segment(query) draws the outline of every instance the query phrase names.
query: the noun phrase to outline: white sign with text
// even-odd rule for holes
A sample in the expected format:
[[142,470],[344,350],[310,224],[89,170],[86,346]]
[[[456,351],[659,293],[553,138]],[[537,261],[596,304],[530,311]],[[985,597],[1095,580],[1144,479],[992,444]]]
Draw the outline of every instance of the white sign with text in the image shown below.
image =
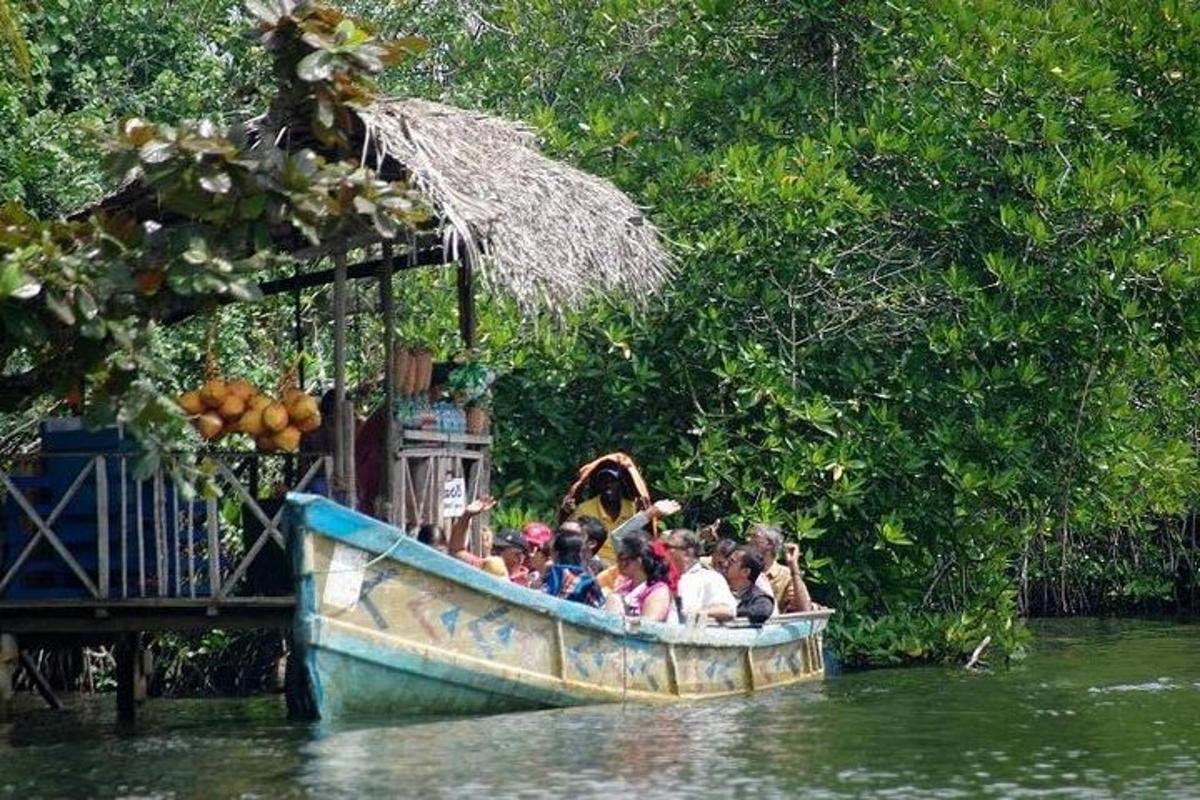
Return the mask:
[[442,517],[460,517],[466,510],[466,487],[464,478],[449,478],[444,483],[442,495]]

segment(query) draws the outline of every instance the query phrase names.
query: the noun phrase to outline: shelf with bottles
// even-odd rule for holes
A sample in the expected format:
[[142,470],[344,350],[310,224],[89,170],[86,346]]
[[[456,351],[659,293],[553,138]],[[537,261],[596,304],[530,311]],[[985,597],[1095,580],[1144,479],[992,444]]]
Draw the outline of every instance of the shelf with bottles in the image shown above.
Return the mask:
[[494,372],[465,353],[452,364],[434,364],[432,350],[422,345],[397,347],[393,365],[393,378],[398,394],[393,409],[394,417],[405,431],[421,431],[441,434],[482,436],[490,433],[490,418],[489,409]]

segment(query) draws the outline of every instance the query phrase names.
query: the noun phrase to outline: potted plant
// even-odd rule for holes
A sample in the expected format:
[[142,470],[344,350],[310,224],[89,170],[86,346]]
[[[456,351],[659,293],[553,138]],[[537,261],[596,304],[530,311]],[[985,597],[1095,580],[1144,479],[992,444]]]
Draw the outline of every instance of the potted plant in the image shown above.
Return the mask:
[[466,432],[470,434],[483,434],[489,430],[489,411],[491,399],[491,386],[495,378],[495,372],[476,361],[469,361],[454,369],[449,375],[446,387],[456,403],[466,411]]

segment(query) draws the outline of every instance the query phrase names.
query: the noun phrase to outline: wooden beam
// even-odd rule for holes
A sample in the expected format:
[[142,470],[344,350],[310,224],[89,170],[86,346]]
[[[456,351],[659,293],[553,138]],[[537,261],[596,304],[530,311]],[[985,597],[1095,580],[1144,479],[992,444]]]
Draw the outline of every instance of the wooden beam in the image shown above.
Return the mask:
[[395,266],[391,242],[385,241],[383,245],[383,257],[379,277],[384,345],[384,420],[382,493],[382,518],[390,524],[394,523],[393,498],[393,485],[395,442],[394,410],[395,406],[395,377],[393,371],[395,314],[392,278]]
[[[336,270],[336,268],[298,274],[290,277],[260,283],[260,291],[266,296],[334,283]],[[417,251],[415,258],[409,259],[395,265],[394,269],[404,270],[432,266],[443,266],[449,263],[441,247]],[[386,259],[381,258],[362,262],[346,266],[346,279],[353,280],[379,277]]]
[[346,356],[347,268],[344,254],[335,255],[333,303],[334,333],[335,411],[334,442],[335,479],[333,496],[339,503],[354,509],[354,500],[350,479],[349,461],[353,444],[353,421],[347,422],[351,414],[346,393]]
[[40,671],[27,651],[20,651],[19,655],[20,665],[28,676],[35,689],[49,707],[55,710],[61,710],[63,707],[62,703],[54,693],[52,687]]
[[[260,283],[259,288],[264,297],[331,284],[335,279],[336,268],[304,273]],[[216,298],[206,297],[198,301],[192,298],[177,298],[181,304],[162,315],[162,324],[167,325],[179,324],[206,310],[210,310],[215,305],[219,306],[238,302],[231,297],[224,296]],[[403,270],[426,267],[444,266],[450,263],[441,247],[434,247],[417,251],[414,256],[396,267]],[[354,280],[377,277],[382,263],[382,259],[361,262],[347,266],[347,280]]]

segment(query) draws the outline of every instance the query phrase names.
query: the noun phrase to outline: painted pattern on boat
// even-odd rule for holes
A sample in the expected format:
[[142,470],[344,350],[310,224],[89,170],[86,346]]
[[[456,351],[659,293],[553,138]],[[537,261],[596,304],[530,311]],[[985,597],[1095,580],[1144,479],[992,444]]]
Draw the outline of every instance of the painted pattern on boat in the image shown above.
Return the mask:
[[320,716],[477,713],[606,702],[661,702],[748,692],[822,677],[821,636],[831,610],[790,616],[777,624],[699,627],[634,621],[514,585],[421,544],[392,527],[319,497],[289,494],[289,514],[297,571],[296,646],[306,669],[310,695]]

